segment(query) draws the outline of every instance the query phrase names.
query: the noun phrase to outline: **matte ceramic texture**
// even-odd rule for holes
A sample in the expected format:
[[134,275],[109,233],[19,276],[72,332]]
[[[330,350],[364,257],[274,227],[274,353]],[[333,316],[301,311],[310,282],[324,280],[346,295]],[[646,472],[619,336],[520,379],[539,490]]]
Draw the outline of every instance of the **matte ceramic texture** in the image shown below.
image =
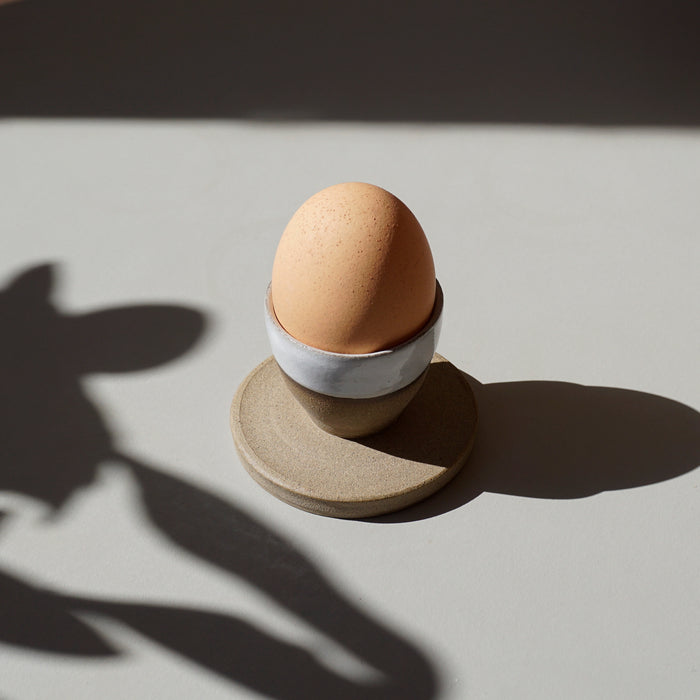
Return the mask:
[[464,467],[473,446],[477,424],[477,410],[472,390],[461,372],[437,353],[426,374],[422,387],[397,420],[384,431],[363,439],[350,440],[331,435],[314,424],[288,390],[277,363],[270,357],[250,373],[240,386],[232,403],[230,421],[236,447],[246,469],[255,481],[277,498],[295,507],[320,515],[343,518],[367,518],[399,510],[426,498],[445,486]]
[[265,301],[265,316],[266,328],[273,354],[285,374],[303,387],[328,396],[354,399],[380,397],[397,391],[411,384],[426,370],[436,349],[440,331],[443,306],[442,288],[436,280],[436,296],[432,313],[427,323],[417,335],[394,348],[366,354],[345,354],[328,352],[304,344],[287,333],[276,318],[269,285]]
[[427,374],[427,369],[409,385],[387,395],[363,399],[338,398],[315,392],[299,384],[282,372],[283,377],[290,391],[315,424],[327,432],[340,437],[353,438],[370,435],[385,429],[396,419],[418,392]]

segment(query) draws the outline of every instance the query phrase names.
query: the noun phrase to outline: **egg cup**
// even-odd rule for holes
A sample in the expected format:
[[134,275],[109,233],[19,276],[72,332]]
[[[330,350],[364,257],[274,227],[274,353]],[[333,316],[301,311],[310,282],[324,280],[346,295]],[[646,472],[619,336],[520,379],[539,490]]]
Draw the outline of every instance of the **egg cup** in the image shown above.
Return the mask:
[[368,518],[397,511],[425,499],[449,483],[466,463],[474,443],[478,420],[477,405],[467,377],[435,351],[441,324],[443,304],[442,290],[436,282],[436,298],[430,318],[423,328],[409,340],[389,349],[367,354],[343,354],[323,351],[300,342],[285,331],[276,318],[269,288],[265,300],[265,320],[273,354],[249,373],[238,388],[231,404],[230,424],[235,446],[246,470],[258,484],[284,503],[320,515],[339,518]]
[[265,297],[265,323],[273,354],[291,393],[316,425],[330,434],[346,438],[364,437],[381,431],[395,421],[421,388],[437,345],[441,324],[443,305],[442,289],[436,280],[436,297],[431,315],[426,323],[416,335],[395,347],[371,353],[357,354],[345,354],[326,351],[304,344],[286,332],[276,317],[269,286]]

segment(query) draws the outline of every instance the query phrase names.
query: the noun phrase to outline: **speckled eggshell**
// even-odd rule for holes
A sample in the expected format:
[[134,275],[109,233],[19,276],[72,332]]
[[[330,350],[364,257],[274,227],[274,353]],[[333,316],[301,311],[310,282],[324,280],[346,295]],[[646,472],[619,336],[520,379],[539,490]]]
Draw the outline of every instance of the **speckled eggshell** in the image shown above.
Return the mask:
[[411,211],[396,197],[380,187],[363,183],[345,183],[326,188],[310,198],[296,211],[282,235],[273,264],[271,290],[274,312],[283,328],[293,337],[310,346],[337,353],[368,353],[392,347],[411,337],[423,327],[430,316],[434,304],[436,284],[433,258],[423,229]]

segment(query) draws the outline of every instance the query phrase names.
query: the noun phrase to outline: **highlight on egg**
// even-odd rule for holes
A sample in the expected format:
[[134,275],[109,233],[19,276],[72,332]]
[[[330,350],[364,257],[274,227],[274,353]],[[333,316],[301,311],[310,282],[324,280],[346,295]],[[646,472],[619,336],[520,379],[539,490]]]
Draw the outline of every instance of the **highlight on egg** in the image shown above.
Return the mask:
[[331,186],[312,196],[293,215],[282,235],[273,264],[271,287],[272,306],[279,323],[289,334],[304,344],[331,352],[353,354],[374,352],[396,346],[417,334],[429,319],[435,302],[436,284],[433,258],[425,233],[414,215],[402,201],[386,190],[368,183],[351,182]]

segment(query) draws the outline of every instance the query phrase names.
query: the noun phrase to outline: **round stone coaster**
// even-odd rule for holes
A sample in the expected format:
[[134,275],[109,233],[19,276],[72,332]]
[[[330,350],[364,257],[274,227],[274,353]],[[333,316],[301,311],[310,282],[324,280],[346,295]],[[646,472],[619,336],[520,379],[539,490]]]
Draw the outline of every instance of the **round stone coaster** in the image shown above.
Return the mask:
[[476,430],[477,412],[473,393],[461,372],[441,356],[435,354],[422,388],[395,423],[381,432],[365,438],[347,439],[334,436],[316,426],[292,396],[273,357],[267,359],[250,373],[239,387],[232,404],[230,419],[235,444],[246,469],[257,482],[276,497],[291,505],[320,515],[344,518],[364,518],[396,511],[428,497],[450,481],[465,463],[472,449]]

